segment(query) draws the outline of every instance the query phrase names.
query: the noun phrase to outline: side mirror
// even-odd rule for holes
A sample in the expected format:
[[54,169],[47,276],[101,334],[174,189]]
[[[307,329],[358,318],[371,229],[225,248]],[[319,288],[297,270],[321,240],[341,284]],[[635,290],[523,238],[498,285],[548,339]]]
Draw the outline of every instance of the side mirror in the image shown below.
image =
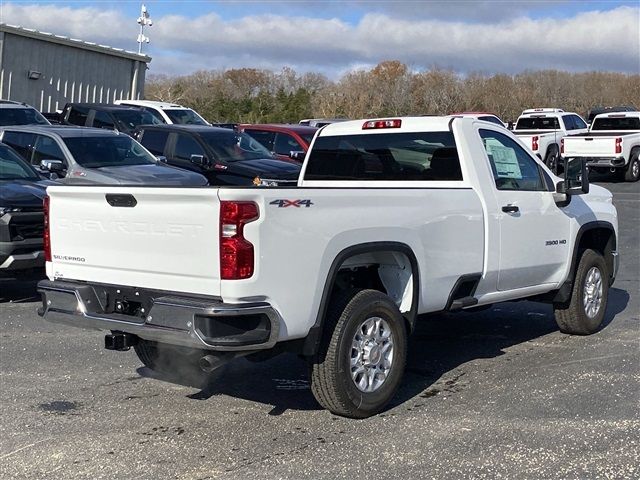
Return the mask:
[[50,172],[55,173],[59,173],[65,170],[64,165],[61,160],[49,159],[43,159],[40,163],[40,169]]
[[203,155],[198,155],[192,154],[190,157],[190,161],[194,164],[199,166],[205,168],[210,166],[210,163],[207,157]]
[[162,155],[157,155],[156,158],[158,162],[163,163],[167,163],[167,157]]
[[585,160],[578,158],[569,158],[565,160],[565,169],[564,192],[559,192],[568,195],[580,195],[589,193],[589,173]]
[[303,162],[306,155],[307,154],[303,151],[291,151],[289,155],[291,159],[301,162]]

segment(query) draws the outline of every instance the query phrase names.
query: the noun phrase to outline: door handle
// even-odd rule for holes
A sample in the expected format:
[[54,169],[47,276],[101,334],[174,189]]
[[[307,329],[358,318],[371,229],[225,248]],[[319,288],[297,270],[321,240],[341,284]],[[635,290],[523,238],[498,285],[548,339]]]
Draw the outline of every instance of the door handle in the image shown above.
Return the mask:
[[506,213],[514,213],[519,212],[519,208],[517,205],[509,204],[508,205],[502,206],[502,211]]

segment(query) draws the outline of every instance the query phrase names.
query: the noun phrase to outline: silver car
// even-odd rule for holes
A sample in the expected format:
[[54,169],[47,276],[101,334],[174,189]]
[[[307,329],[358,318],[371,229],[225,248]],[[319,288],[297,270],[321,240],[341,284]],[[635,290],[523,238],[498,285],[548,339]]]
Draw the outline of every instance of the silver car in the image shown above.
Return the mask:
[[156,158],[140,144],[126,134],[104,129],[68,126],[22,126],[1,128],[0,140],[13,148],[29,163],[43,173],[55,173],[63,184],[106,184],[172,186],[202,186],[208,183],[205,177],[197,173],[166,165],[161,158]]

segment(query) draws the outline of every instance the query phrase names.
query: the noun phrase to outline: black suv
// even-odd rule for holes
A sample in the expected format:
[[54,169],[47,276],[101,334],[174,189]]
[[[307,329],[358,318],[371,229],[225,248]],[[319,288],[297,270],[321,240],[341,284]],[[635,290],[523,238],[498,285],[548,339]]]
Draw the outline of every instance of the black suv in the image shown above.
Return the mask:
[[49,125],[50,123],[43,115],[34,108],[24,103],[7,100],[0,100],[0,126],[31,125]]
[[152,153],[171,165],[198,172],[207,177],[211,185],[253,185],[260,186],[293,185],[297,182],[301,166],[274,158],[270,152],[249,135],[225,128],[195,125],[175,125],[169,125],[140,127],[133,136]]
[[149,113],[138,107],[134,107],[115,105],[84,103],[67,103],[63,109],[61,116],[61,122],[65,124],[100,128],[116,130],[129,134],[133,133],[136,128],[141,125],[162,123],[156,117]]

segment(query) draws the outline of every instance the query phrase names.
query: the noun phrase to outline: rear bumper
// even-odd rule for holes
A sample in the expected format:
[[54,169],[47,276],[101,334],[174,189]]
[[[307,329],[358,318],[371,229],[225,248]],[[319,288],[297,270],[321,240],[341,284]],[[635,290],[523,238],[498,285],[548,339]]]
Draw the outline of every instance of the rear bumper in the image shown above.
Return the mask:
[[623,157],[586,157],[585,159],[588,167],[594,167],[617,168],[624,167],[626,163],[626,159]]
[[252,351],[272,348],[277,342],[282,321],[278,313],[268,303],[226,304],[215,298],[190,297],[180,293],[156,292],[121,287],[123,292],[127,290],[130,298],[140,299],[142,311],[135,315],[109,312],[115,300],[116,292],[120,293],[121,289],[117,287],[76,282],[44,280],[38,283],[38,290],[42,296],[43,306],[37,313],[47,321],[88,329],[124,332],[135,335],[142,339],[194,348],[216,351]]

